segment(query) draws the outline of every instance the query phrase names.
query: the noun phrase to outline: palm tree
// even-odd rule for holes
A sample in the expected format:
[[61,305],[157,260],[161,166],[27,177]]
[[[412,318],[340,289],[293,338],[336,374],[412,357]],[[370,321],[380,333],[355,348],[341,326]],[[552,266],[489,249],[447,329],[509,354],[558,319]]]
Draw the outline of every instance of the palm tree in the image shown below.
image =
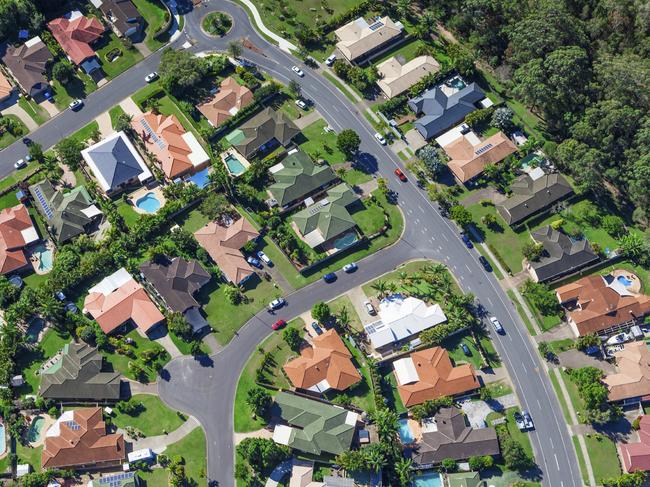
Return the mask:
[[237,41],[231,41],[228,45],[228,52],[233,58],[237,59],[242,53],[243,48],[241,43]]
[[398,475],[400,484],[402,486],[406,486],[410,485],[413,473],[411,469],[412,463],[411,459],[402,458],[395,465],[395,470]]
[[371,288],[376,291],[377,291],[377,295],[379,299],[384,299],[382,298],[386,296],[388,288],[386,282],[382,280],[377,280],[376,282],[371,285]]
[[372,419],[376,424],[380,439],[387,440],[394,437],[398,429],[398,417],[397,413],[384,407],[373,412],[371,416]]
[[386,460],[384,455],[379,444],[375,444],[368,447],[369,448],[364,449],[366,462],[368,468],[374,472],[379,473],[386,464]]

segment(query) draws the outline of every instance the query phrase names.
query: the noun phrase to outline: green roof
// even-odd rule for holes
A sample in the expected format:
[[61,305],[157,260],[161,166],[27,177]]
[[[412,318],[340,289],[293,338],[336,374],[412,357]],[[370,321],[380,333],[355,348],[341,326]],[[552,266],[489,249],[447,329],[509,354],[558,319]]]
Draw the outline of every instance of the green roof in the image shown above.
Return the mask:
[[273,197],[281,207],[285,206],[297,200],[303,199],[316,190],[334,181],[336,177],[329,165],[316,165],[306,153],[302,151],[297,151],[290,154],[281,162],[282,168],[276,171],[272,174],[276,182],[268,188]]
[[478,472],[460,472],[462,473],[447,474],[448,479],[449,487],[482,487],[484,484],[480,479]]
[[324,453],[337,455],[349,449],[355,433],[357,414],[340,407],[305,398],[297,395],[280,392],[275,397],[275,406],[280,417],[290,425],[293,426],[288,445],[292,448],[317,455]]

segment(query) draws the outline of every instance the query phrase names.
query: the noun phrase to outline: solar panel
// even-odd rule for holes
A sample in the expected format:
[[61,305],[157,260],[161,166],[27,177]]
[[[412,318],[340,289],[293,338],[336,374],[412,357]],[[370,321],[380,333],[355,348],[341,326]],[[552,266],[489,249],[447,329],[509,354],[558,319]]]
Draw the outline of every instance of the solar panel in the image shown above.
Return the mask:
[[146,133],[148,134],[154,144],[155,143],[161,149],[165,149],[166,145],[164,141],[160,138],[157,135],[152,129],[146,120],[144,118],[140,120],[141,124],[144,128]]
[[494,146],[490,143],[482,147],[475,151],[475,155],[479,155],[485,152]]
[[80,428],[80,426],[76,421],[72,420],[70,421],[65,421],[64,424],[65,424],[73,431],[78,431]]
[[48,220],[50,220],[53,218],[54,214],[51,208],[47,202],[41,191],[39,187],[34,187],[34,192]]
[[369,26],[370,31],[374,31],[385,25],[380,21],[378,21]]

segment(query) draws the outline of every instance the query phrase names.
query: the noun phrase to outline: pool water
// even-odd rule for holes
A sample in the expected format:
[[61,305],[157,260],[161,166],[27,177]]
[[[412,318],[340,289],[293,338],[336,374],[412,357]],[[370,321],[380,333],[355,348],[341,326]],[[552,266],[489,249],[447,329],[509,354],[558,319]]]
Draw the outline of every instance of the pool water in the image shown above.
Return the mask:
[[32,253],[39,258],[38,270],[47,272],[53,268],[53,252],[51,249],[47,248],[45,244],[39,243],[33,248]]
[[450,79],[449,86],[456,89],[459,90],[465,89],[466,85],[460,78],[455,78],[451,80]]
[[161,203],[153,192],[149,192],[140,198],[136,202],[136,206],[140,209],[148,213],[155,213],[161,207]]
[[31,443],[38,441],[41,437],[41,433],[45,420],[42,416],[38,416],[33,419],[28,432],[28,441]]
[[45,326],[45,321],[39,318],[34,318],[30,323],[27,329],[26,334],[26,341],[29,343],[36,343],[41,332]]
[[440,474],[436,472],[430,472],[415,476],[412,482],[412,487],[442,487],[442,478]]
[[246,169],[242,163],[238,159],[232,155],[229,155],[223,159],[226,164],[230,173],[235,176],[238,176],[244,173]]
[[187,179],[201,189],[208,185],[209,181],[209,169],[205,168]]
[[333,245],[335,248],[340,250],[349,247],[357,241],[357,237],[354,232],[350,232],[345,235],[334,241]]
[[400,419],[398,422],[398,430],[400,438],[403,444],[409,444],[414,442],[414,437],[412,432],[409,427],[407,419]]
[[5,428],[4,424],[0,423],[0,455],[3,455],[6,451],[6,443]]
[[626,277],[622,275],[621,275],[617,277],[617,279],[623,286],[628,287],[632,285],[633,283],[631,280]]

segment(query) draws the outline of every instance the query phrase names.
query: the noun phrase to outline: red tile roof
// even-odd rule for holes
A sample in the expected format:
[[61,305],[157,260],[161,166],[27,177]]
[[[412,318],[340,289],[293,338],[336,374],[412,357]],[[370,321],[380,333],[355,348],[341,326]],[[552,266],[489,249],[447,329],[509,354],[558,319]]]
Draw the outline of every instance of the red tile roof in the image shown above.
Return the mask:
[[27,209],[23,204],[10,208],[4,209],[0,211],[0,274],[6,274],[21,268],[27,265],[27,259],[23,250],[26,244],[31,242],[25,240],[24,231],[30,229],[35,233],[35,228]]
[[231,77],[227,77],[221,82],[219,91],[212,97],[208,101],[197,106],[198,110],[216,127],[231,117],[243,108],[253,102],[253,93],[246,87],[238,84],[236,80]]
[[638,433],[639,442],[635,443],[620,443],[621,455],[625,469],[628,472],[639,470],[645,471],[650,470],[650,415],[645,415],[641,417]]
[[102,36],[105,30],[104,26],[95,17],[86,17],[82,15],[76,16],[72,15],[72,21],[65,17],[61,17],[53,20],[48,23],[48,27],[57,41],[74,64],[78,65],[87,59],[95,55],[95,51],[90,45]]

